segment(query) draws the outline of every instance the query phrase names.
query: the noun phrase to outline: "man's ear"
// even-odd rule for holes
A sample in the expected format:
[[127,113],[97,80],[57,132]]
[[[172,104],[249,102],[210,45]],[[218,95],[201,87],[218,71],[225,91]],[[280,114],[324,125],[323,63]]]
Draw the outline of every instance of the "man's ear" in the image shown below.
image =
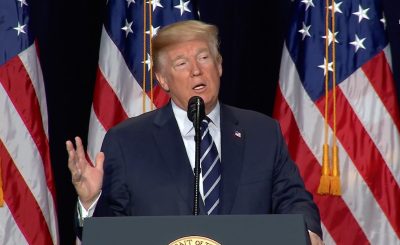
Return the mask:
[[163,90],[168,93],[169,91],[169,87],[164,76],[159,72],[156,72],[155,74],[156,78],[160,85]]
[[222,74],[222,56],[219,54],[217,58],[218,68],[219,75],[221,78]]

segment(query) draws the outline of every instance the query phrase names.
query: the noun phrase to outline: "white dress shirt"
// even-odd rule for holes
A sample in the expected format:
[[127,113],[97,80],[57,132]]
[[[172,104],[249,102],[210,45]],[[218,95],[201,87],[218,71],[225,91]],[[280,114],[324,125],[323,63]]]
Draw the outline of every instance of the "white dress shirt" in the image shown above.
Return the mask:
[[[172,102],[172,108],[182,137],[191,166],[191,167],[194,172],[195,162],[195,140],[194,142],[195,131],[193,125],[193,123],[189,120],[187,116],[187,112],[178,107],[175,103]],[[214,142],[216,145],[220,159],[221,159],[221,141],[220,118],[220,106],[218,102],[216,106],[207,116],[211,119],[209,126],[209,130]],[[202,174],[200,174],[200,184],[199,189],[201,197],[204,199],[203,184]]]
[[[186,150],[191,167],[194,172],[195,160],[195,140],[194,142],[195,131],[192,123],[187,116],[187,112],[180,108],[171,100],[172,108],[173,112],[179,128]],[[216,145],[220,159],[221,161],[221,140],[220,117],[220,105],[218,101],[216,107],[207,115],[211,120],[209,126],[209,130],[214,142]],[[80,220],[80,224],[84,225],[83,224],[83,219],[92,216],[101,193],[99,196],[87,211],[83,206],[79,199],[78,219]],[[204,201],[203,183],[202,174],[200,174],[200,189],[199,187],[200,194]],[[82,215],[79,218],[79,212]]]

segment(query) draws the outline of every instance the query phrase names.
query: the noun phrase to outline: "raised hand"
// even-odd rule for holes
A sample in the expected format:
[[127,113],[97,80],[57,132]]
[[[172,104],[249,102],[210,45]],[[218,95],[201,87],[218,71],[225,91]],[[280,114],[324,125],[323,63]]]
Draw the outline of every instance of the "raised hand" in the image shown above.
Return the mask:
[[103,165],[105,157],[103,152],[98,153],[95,160],[95,167],[91,166],[86,159],[84,150],[81,139],[78,137],[75,138],[76,147],[76,151],[71,141],[66,141],[66,146],[69,156],[68,162],[68,166],[71,172],[72,178],[72,182],[75,188],[81,202],[84,208],[87,209],[92,205],[99,195],[102,187],[104,171],[103,170]]

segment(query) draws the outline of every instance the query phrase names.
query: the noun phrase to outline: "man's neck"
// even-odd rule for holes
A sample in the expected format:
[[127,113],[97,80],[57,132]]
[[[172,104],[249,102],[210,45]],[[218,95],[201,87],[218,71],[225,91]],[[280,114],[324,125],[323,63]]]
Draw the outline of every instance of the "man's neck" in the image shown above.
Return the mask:
[[[186,133],[193,128],[193,123],[187,118],[187,114],[186,111],[179,107],[171,100],[172,109],[175,117],[176,119],[182,135],[186,135]],[[218,101],[216,105],[211,112],[206,115],[212,120],[212,121],[214,125],[218,128],[220,128],[220,105]]]

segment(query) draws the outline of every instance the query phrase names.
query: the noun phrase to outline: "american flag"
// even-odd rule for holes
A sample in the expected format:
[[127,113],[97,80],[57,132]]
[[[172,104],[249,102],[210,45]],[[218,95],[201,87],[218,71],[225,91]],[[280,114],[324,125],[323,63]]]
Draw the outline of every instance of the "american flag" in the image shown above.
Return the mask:
[[[386,22],[382,4],[377,0],[345,0],[336,2],[311,0],[295,0],[291,5],[291,20],[288,34],[283,50],[279,82],[273,116],[279,120],[292,157],[298,164],[308,190],[312,192],[320,210],[325,244],[375,244],[379,245],[400,244],[400,119],[392,74],[390,48],[386,38]],[[328,132],[327,137],[329,145],[333,146],[333,69],[336,77],[336,130],[342,196],[318,195],[317,191],[321,175],[322,153],[325,133],[325,85],[324,74],[329,73]],[[325,55],[325,41],[329,41],[328,60]],[[328,32],[326,32],[326,14],[327,10],[329,14]],[[335,66],[332,59],[333,42],[335,46]],[[334,23],[330,18],[335,14]]]
[[93,164],[96,155],[100,150],[103,139],[108,130],[125,119],[136,116],[164,105],[168,102],[169,96],[163,92],[156,80],[151,75],[151,47],[150,38],[156,34],[159,28],[180,21],[194,19],[197,15],[197,8],[191,0],[153,0],[145,2],[140,0],[108,0],[107,5],[106,20],[104,24],[102,33],[98,68],[89,128],[88,145],[87,150],[89,159]]
[[124,120],[158,108],[168,103],[169,97],[160,87],[155,79],[151,75],[151,37],[157,34],[158,30],[164,26],[180,21],[194,19],[197,15],[197,7],[191,0],[153,0],[149,1],[133,0],[107,0],[106,19],[103,27],[101,39],[99,58],[93,102],[90,119],[87,152],[88,160],[94,164],[95,155],[100,151],[102,142],[107,131],[111,128]]
[[0,188],[4,193],[4,200],[0,197],[0,245],[14,245],[35,244],[42,245],[59,244],[56,210],[56,196],[50,161],[48,137],[48,123],[47,108],[44,84],[33,33],[30,24],[30,11],[29,0],[0,0],[0,156],[1,160],[0,169]]
[[235,136],[240,138],[241,137],[241,133],[237,131],[235,131]]
[[102,142],[107,131],[111,128],[124,120],[158,108],[168,103],[169,97],[160,87],[155,79],[151,75],[151,37],[156,35],[157,31],[164,26],[180,21],[194,19],[198,16],[197,6],[190,0],[153,0],[149,1],[133,0],[107,0],[106,17],[102,32],[98,67],[93,102],[90,119],[87,152],[88,160],[94,164],[96,154],[100,151]]

